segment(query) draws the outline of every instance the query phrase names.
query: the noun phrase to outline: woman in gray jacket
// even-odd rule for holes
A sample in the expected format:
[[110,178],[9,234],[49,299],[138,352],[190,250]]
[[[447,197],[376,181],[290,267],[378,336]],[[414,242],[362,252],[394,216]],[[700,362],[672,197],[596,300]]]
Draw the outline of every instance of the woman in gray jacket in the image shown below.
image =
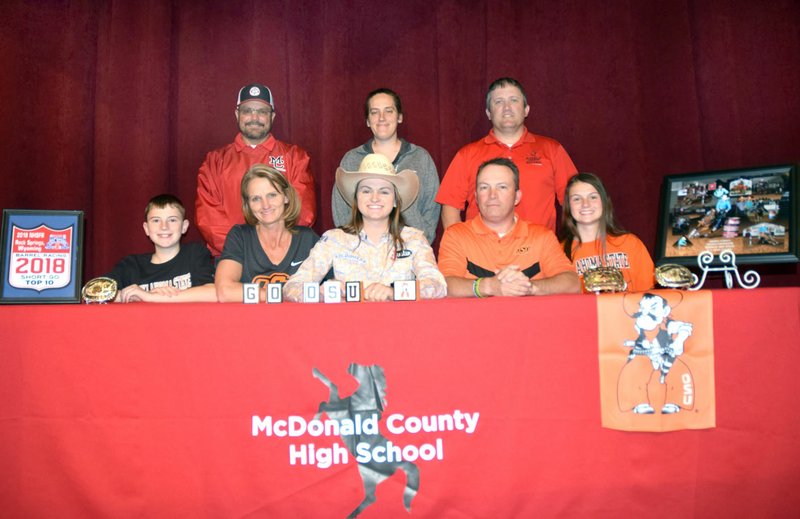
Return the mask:
[[[439,221],[440,207],[434,200],[439,187],[439,177],[432,158],[425,149],[410,143],[398,137],[398,127],[403,119],[401,100],[395,92],[386,88],[381,88],[368,93],[365,103],[366,126],[372,131],[373,137],[365,143],[347,152],[340,162],[340,167],[347,171],[356,171],[367,154],[378,153],[387,157],[392,163],[396,171],[413,170],[419,178],[419,194],[416,201],[409,207],[403,210],[402,215],[407,225],[422,230],[429,243],[433,242]],[[351,216],[351,209],[335,186],[332,193],[332,208],[334,224],[340,226],[347,224]]]

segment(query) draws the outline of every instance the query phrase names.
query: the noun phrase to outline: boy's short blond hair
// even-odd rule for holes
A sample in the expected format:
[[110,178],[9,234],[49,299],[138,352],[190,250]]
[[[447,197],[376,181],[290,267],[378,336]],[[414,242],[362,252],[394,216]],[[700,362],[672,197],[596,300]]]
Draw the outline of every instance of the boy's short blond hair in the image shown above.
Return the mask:
[[182,220],[185,219],[185,208],[180,199],[173,195],[169,194],[160,194],[150,199],[145,209],[144,216],[146,222],[147,220],[149,212],[154,208],[164,208],[170,206],[177,208],[180,214]]

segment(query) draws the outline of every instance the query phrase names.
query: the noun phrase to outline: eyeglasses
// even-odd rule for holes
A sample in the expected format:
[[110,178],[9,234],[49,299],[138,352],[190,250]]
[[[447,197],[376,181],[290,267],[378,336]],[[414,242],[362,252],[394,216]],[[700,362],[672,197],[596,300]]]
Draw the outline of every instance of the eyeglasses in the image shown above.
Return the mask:
[[257,109],[249,107],[239,107],[238,111],[240,115],[249,116],[254,115],[254,114],[262,117],[266,117],[272,114],[272,110],[268,108],[261,108]]

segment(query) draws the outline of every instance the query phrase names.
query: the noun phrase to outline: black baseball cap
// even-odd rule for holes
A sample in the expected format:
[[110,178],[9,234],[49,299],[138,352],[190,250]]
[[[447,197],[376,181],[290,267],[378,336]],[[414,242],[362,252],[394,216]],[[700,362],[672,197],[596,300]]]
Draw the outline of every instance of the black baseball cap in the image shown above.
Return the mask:
[[240,89],[237,101],[237,106],[244,102],[251,100],[260,100],[270,105],[274,109],[273,97],[269,88],[261,84],[248,84]]

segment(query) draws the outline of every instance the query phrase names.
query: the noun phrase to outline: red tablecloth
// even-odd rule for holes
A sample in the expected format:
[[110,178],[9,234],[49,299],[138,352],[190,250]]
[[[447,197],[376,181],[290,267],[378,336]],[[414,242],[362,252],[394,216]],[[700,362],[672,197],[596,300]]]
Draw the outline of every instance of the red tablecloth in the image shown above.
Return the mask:
[[[379,427],[386,438],[412,456],[415,449],[433,460],[415,459],[421,482],[409,516],[402,504],[405,475],[400,471],[377,487],[377,501],[359,517],[714,517],[790,516],[800,509],[800,398],[794,385],[800,364],[800,288],[717,291],[713,292],[717,428],[665,433],[626,433],[600,427],[596,302],[594,296],[375,303],[251,305],[232,304],[7,306],[0,309],[0,475],[0,508],[6,517],[346,517],[365,496],[354,456],[342,461],[342,438],[335,435],[268,436],[266,426],[290,421],[296,428],[312,419],[329,391],[311,372],[316,367],[337,385],[343,398],[358,387],[346,368],[352,363],[382,366],[388,391]],[[339,461],[327,468],[300,463],[313,444],[316,453],[339,453]],[[413,432],[432,417],[447,430]],[[470,432],[466,415],[476,421]]]

